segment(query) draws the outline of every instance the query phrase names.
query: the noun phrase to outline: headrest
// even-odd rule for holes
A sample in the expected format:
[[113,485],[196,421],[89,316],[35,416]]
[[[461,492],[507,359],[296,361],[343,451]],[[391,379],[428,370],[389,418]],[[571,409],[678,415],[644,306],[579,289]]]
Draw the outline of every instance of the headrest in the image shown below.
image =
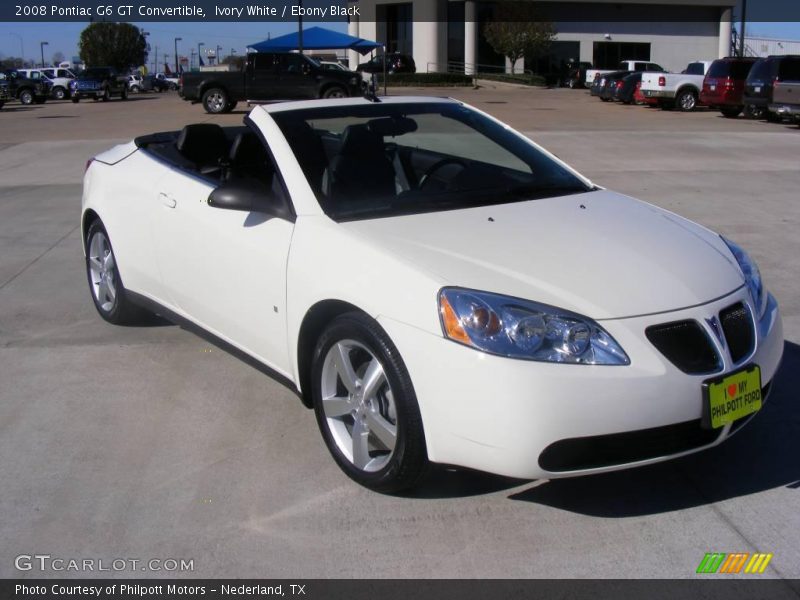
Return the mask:
[[228,142],[224,130],[218,124],[191,124],[184,127],[179,136],[176,145],[178,151],[189,160],[200,166],[214,165],[227,154]]
[[342,142],[339,154],[354,157],[368,157],[377,155],[383,155],[385,150],[382,137],[370,130],[366,124],[360,124],[346,127],[342,135]]
[[256,135],[250,131],[238,133],[232,144],[229,154],[229,159],[232,164],[249,163],[253,163],[263,159],[266,153],[263,145]]

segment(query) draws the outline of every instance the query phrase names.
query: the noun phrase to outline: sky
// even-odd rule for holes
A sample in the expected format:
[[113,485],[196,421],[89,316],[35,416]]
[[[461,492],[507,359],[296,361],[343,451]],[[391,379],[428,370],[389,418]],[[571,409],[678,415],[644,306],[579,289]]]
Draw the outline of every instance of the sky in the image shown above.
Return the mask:
[[[198,42],[205,42],[203,52],[219,45],[223,56],[230,55],[232,48],[238,54],[244,54],[247,45],[260,41],[296,30],[297,23],[264,22],[260,23],[232,22],[161,22],[157,23],[133,23],[150,33],[148,40],[151,47],[150,62],[157,45],[160,58],[165,52],[171,55],[170,63],[174,65],[174,37],[183,38],[178,47],[180,55],[189,56],[191,49],[197,49]],[[45,49],[45,61],[50,62],[54,53],[62,52],[68,60],[78,54],[77,44],[80,33],[86,25],[85,23],[22,23],[0,22],[0,56],[19,56],[22,48],[26,58],[40,60],[40,42],[47,41]],[[784,22],[776,23],[759,22],[747,24],[747,36],[756,36],[800,40],[800,22]],[[346,32],[346,23],[325,23],[325,27]],[[303,24],[307,27],[324,24],[310,22]]]

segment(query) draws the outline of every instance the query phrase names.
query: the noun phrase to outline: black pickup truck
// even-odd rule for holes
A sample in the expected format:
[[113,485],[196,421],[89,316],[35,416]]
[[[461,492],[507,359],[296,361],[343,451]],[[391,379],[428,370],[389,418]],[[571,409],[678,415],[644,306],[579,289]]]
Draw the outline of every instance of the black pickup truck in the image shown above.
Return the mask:
[[44,104],[50,95],[51,87],[47,80],[36,80],[27,78],[21,72],[11,69],[2,73],[5,91],[2,95],[6,97],[1,100],[4,102],[13,99],[18,99],[23,105],[40,104]]
[[362,95],[362,76],[355,72],[323,69],[314,59],[297,53],[250,53],[243,71],[228,72],[210,71],[183,73],[180,93],[183,99],[195,103],[201,102],[206,111],[213,114],[230,112],[240,100],[255,103],[279,100],[347,97]]

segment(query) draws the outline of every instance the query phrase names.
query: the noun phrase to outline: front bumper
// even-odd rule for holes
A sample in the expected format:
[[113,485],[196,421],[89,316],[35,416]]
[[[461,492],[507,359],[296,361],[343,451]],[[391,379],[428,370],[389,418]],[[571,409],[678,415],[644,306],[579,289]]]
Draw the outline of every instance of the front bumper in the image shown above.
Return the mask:
[[[415,388],[424,425],[429,458],[434,462],[456,465],[517,478],[549,478],[589,474],[654,463],[712,447],[728,438],[742,423],[729,424],[709,435],[697,433],[702,415],[702,383],[713,375],[687,375],[675,367],[644,337],[647,326],[694,318],[715,342],[724,361],[723,374],[738,369],[742,364],[755,363],[761,367],[762,386],[767,387],[774,377],[783,352],[782,322],[776,302],[771,297],[767,312],[756,328],[754,351],[734,366],[726,351],[721,350],[706,320],[738,301],[750,305],[744,287],[722,299],[701,306],[672,313],[607,321],[601,323],[629,354],[630,366],[596,366],[555,364],[511,359],[489,355],[447,340],[442,337],[384,317],[378,319],[399,350],[407,366]],[[691,428],[690,447],[654,444],[654,454],[638,453],[635,459],[570,470],[544,468],[557,463],[547,460],[546,449],[559,442],[631,432],[638,444],[652,436],[687,435]],[[616,436],[612,443],[625,443],[625,436]]]

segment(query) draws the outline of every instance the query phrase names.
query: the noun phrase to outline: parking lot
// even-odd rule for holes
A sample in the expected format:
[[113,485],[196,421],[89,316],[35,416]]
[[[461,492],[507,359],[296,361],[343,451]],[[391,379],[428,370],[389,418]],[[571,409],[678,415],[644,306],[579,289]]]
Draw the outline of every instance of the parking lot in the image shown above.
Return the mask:
[[602,103],[583,90],[524,88],[496,83],[475,89],[409,89],[389,92],[455,96],[511,124],[599,184],[659,205],[714,229],[749,249],[782,308],[786,341],[784,363],[762,414],[726,444],[704,453],[652,467],[572,480],[518,481],[472,472],[437,469],[419,492],[405,497],[383,496],[358,487],[340,472],[325,448],[312,413],[292,393],[250,365],[178,327],[161,322],[145,328],[114,328],[96,314],[87,289],[79,229],[81,180],[86,160],[103,149],[141,134],[176,129],[193,122],[239,123],[248,110],[241,104],[232,115],[212,116],[170,94],[140,94],[125,102],[52,102],[31,106],[8,104],[0,113],[0,456],[0,577],[76,576],[72,573],[15,570],[14,557],[24,553],[66,558],[193,559],[193,572],[125,572],[129,576],[337,578],[634,577],[691,578],[706,552],[767,552],[775,554],[764,577],[800,579],[800,271],[800,130],[796,125],[727,118],[708,110],[684,113]]

